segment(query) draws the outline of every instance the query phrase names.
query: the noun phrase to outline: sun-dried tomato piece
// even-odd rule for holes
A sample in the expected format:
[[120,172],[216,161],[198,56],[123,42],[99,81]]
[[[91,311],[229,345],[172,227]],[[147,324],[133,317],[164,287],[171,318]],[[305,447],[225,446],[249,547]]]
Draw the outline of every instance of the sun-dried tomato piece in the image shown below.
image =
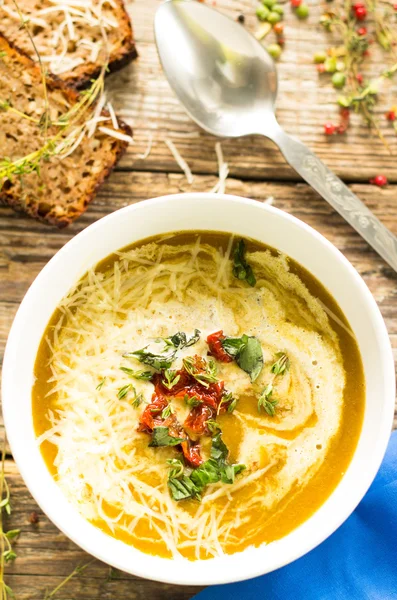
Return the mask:
[[203,462],[200,452],[200,445],[197,443],[193,443],[189,440],[181,444],[183,453],[186,460],[192,467],[196,467],[200,466]]
[[211,355],[221,362],[228,363],[233,361],[233,359],[224,349],[221,342],[225,337],[222,330],[221,330],[211,334],[207,337],[207,342],[209,346],[209,351]]
[[208,406],[204,404],[195,407],[191,410],[184,423],[183,427],[189,433],[187,434],[201,435],[208,432],[207,421],[213,418],[215,413],[213,409]]

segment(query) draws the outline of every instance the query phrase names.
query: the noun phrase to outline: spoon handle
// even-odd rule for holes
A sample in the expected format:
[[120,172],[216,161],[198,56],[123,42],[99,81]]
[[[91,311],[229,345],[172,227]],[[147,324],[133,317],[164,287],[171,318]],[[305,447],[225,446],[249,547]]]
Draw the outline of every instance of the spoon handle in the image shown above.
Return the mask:
[[273,135],[269,137],[278,145],[286,160],[302,177],[311,186],[362,236],[397,273],[397,238],[375,216],[355,194],[330,170],[326,167],[324,163],[301,142],[285,133],[281,128],[277,127]]

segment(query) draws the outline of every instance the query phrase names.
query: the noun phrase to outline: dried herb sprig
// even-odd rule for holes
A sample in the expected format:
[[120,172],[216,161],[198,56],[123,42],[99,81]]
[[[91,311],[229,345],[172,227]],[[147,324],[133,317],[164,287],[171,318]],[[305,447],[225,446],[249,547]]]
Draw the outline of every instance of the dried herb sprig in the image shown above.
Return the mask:
[[290,360],[284,352],[277,352],[275,356],[277,360],[271,365],[270,371],[273,376],[270,382],[266,386],[259,397],[257,407],[259,413],[262,410],[272,417],[274,417],[276,413],[276,407],[279,401],[273,397],[274,387],[274,383],[277,378],[284,375],[290,369]]
[[[338,103],[341,108],[341,120],[338,126],[328,122],[324,126],[324,132],[329,135],[345,132],[349,125],[349,118],[351,110],[361,115],[368,126],[373,129],[387,147],[387,143],[383,136],[374,112],[383,80],[392,78],[397,70],[397,52],[394,45],[397,38],[397,20],[392,7],[377,0],[366,0],[366,4],[350,0],[334,0],[327,8],[327,12],[322,15],[320,22],[325,29],[336,36],[338,42],[326,52],[317,52],[313,58],[319,72],[331,75],[332,83],[336,89],[344,89],[344,93],[338,97]],[[369,47],[372,42],[377,43],[384,53],[385,60],[382,72],[374,79],[366,80],[363,71],[370,55]]]
[[12,547],[11,542],[14,539],[19,535],[20,531],[16,529],[5,532],[3,526],[3,514],[11,515],[10,492],[9,487],[5,475],[5,438],[4,440],[2,450],[1,462],[0,481],[0,560],[0,600],[6,600],[9,598],[15,598],[15,595],[10,587],[6,583],[4,579],[4,571],[5,563],[14,560],[17,556]]
[[[101,24],[100,29],[103,40],[104,58],[102,67],[99,76],[91,82],[91,86],[80,94],[79,100],[69,111],[59,116],[57,122],[51,122],[49,100],[46,79],[47,74],[45,70],[32,35],[29,30],[28,21],[24,16],[17,3],[13,0],[21,20],[21,27],[24,27],[35,52],[40,70],[43,87],[44,111],[40,118],[36,119],[16,109],[6,100],[0,99],[0,110],[10,111],[36,124],[40,131],[44,132],[45,142],[38,150],[16,160],[6,157],[0,158],[0,190],[5,181],[35,172],[40,175],[40,167],[42,163],[48,161],[52,157],[63,158],[84,135],[90,131],[89,124],[90,118],[94,117],[96,106],[104,92],[104,81],[108,66],[109,58],[109,48],[106,32]],[[50,127],[53,133],[50,138],[46,136]],[[4,58],[3,53],[0,59]]]
[[71,573],[58,585],[51,591],[48,591],[45,593],[44,600],[49,600],[55,597],[57,593],[61,589],[73,578],[78,575],[82,573],[93,563],[95,559],[94,559],[83,565],[75,567]]

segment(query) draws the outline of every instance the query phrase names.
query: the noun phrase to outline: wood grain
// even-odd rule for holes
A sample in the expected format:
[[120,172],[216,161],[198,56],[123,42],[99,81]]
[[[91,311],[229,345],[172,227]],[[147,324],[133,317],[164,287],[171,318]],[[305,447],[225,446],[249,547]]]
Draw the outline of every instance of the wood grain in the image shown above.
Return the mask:
[[[0,206],[0,360],[3,353],[8,332],[19,304],[34,278],[58,249],[86,226],[116,209],[148,198],[172,193],[211,190],[217,180],[216,139],[198,129],[180,107],[162,73],[153,41],[152,20],[160,0],[136,0],[127,6],[133,18],[140,57],[134,64],[109,78],[108,88],[117,109],[134,128],[135,142],[107,184],[83,216],[68,229],[56,231]],[[369,178],[381,172],[397,183],[395,164],[397,138],[382,115],[392,103],[395,83],[386,91],[378,108],[381,129],[395,155],[390,153],[377,138],[371,138],[366,127],[357,117],[346,136],[324,137],[322,126],[326,120],[336,120],[335,91],[325,78],[319,77],[312,62],[313,53],[330,45],[329,39],[317,24],[321,8],[315,0],[310,0],[311,16],[307,22],[300,22],[286,9],[286,49],[278,66],[280,83],[277,110],[279,120],[288,132],[299,137],[342,177],[351,184],[351,188],[392,231],[397,235],[397,184],[381,190],[368,184]],[[250,137],[245,139],[223,141],[222,146],[231,174],[227,184],[227,192],[263,201],[272,196],[277,207],[296,216],[317,229],[339,248],[361,274],[378,303],[387,325],[394,353],[397,359],[397,276],[342,219],[314,192],[299,180],[274,146],[263,138]],[[18,559],[7,567],[7,581],[20,600],[43,600],[45,591],[53,589],[79,564],[86,564],[91,558],[64,536],[37,507],[18,473],[12,459],[6,461],[6,473],[11,485],[13,511],[4,528],[22,528],[16,547]],[[62,600],[188,600],[198,588],[169,586],[118,573],[116,579],[108,581],[109,568],[95,559],[82,576],[74,578],[55,597]],[[246,26],[253,31],[257,25],[254,0],[217,0],[217,6],[233,18],[242,13],[247,17]],[[172,139],[195,173],[193,185],[189,187],[164,142],[166,138]],[[140,159],[150,137],[154,137],[152,152],[146,160]],[[379,72],[380,57],[375,52],[370,75]],[[31,511],[39,512],[39,524],[29,524]]]
[[[4,525],[5,530],[20,528],[21,532],[18,541],[13,545],[18,556],[14,563],[6,566],[6,580],[17,596],[18,600],[43,600],[46,590],[52,590],[79,565],[86,565],[92,558],[79,548],[59,531],[38,508],[26,488],[12,460],[6,460],[5,471],[10,486],[13,500],[11,516],[6,518]],[[110,571],[109,567],[97,560],[93,560],[84,573],[72,579],[56,596],[56,600],[117,600],[139,600],[143,599],[158,600],[170,599],[175,600],[186,600],[201,588],[172,586],[145,580],[117,571]],[[37,511],[39,522],[33,525],[28,521],[32,511]]]
[[[310,4],[310,17],[306,22],[299,21],[291,12],[288,4],[285,5],[285,50],[278,64],[279,86],[277,113],[280,123],[287,132],[298,137],[341,177],[349,181],[368,182],[369,178],[379,173],[385,174],[392,181],[396,181],[395,156],[397,149],[397,136],[384,114],[392,106],[397,86],[395,82],[385,84],[377,110],[381,131],[390,146],[391,153],[375,135],[370,136],[367,127],[357,114],[352,117],[353,125],[345,135],[326,137],[323,132],[323,124],[327,121],[338,121],[337,97],[341,93],[333,88],[327,75],[319,75],[313,62],[313,53],[333,45],[329,36],[318,23],[322,9],[319,3],[312,0]],[[153,40],[153,16],[161,0],[136,0],[129,5],[139,46],[140,58],[124,70],[109,79],[109,88],[113,102],[119,112],[134,129],[135,145],[130,147],[119,168],[153,171],[179,171],[164,141],[167,137],[172,139],[195,173],[217,173],[214,146],[216,139],[198,128],[185,113],[170,88],[162,72]],[[224,141],[224,154],[229,163],[232,175],[240,178],[278,180],[297,180],[297,175],[285,162],[280,153],[271,142],[257,136]],[[257,3],[252,0],[218,0],[217,6],[233,18],[242,13],[246,15],[246,27],[253,32],[258,27],[254,11]],[[371,47],[371,65],[365,76],[377,76],[385,59]],[[145,150],[150,134],[154,139],[153,149],[148,159],[142,161],[137,157]],[[189,135],[198,137],[185,138]]]

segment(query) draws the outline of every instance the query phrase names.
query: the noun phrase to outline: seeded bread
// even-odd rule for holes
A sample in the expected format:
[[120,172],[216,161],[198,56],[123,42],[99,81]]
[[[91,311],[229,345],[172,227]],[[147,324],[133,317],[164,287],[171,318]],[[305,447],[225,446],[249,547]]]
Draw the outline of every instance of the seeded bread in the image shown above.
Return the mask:
[[[86,134],[73,152],[62,160],[56,156],[50,156],[48,160],[41,161],[39,174],[35,172],[18,177],[0,180],[0,201],[39,220],[61,227],[68,225],[86,210],[88,204],[94,197],[98,188],[111,171],[129,143],[101,132],[97,128],[90,139]],[[0,35],[0,102],[37,120],[33,122],[7,108],[0,110],[0,168],[5,159],[13,161],[25,157],[43,147],[47,139],[53,138],[61,130],[55,126],[50,126],[47,132],[47,138],[37,122],[44,113],[45,107],[40,67]],[[55,122],[79,101],[79,93],[51,75],[47,80],[47,86],[51,121]],[[118,134],[131,135],[130,127],[118,120]],[[70,133],[82,121],[76,121],[56,140],[57,144]],[[99,124],[117,133],[110,119]],[[107,117],[106,113],[102,112],[102,116]]]
[[[46,68],[73,87],[82,88],[89,84],[90,80],[98,75],[101,66],[108,57],[108,72],[119,69],[137,56],[130,19],[121,0],[24,0],[15,0],[24,17],[37,49]],[[21,26],[21,19],[13,0],[4,0],[0,5],[0,32],[35,61],[36,57],[32,43],[25,28]]]

